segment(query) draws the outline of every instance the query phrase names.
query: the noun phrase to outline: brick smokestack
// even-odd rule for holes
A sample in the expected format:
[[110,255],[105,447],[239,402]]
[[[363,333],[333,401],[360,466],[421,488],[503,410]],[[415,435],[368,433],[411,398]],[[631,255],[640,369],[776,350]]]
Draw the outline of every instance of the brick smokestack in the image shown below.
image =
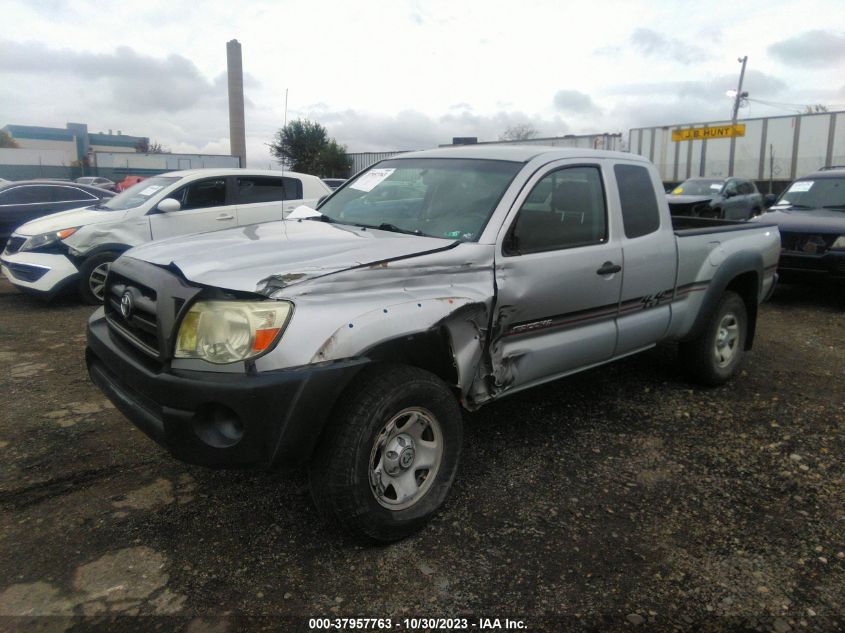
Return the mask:
[[240,167],[246,167],[245,126],[242,59],[241,44],[234,38],[227,43],[227,61],[230,143],[232,155],[240,156]]

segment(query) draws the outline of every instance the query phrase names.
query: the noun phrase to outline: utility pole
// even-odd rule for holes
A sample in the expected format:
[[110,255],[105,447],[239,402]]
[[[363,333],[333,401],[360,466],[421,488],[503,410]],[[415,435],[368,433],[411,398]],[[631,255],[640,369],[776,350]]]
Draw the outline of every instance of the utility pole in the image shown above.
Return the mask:
[[[748,92],[742,93],[742,87],[747,60],[747,56],[738,59],[742,66],[734,102],[731,122],[734,127],[737,122],[739,108],[742,99],[748,96]],[[731,135],[730,142],[728,176],[734,176],[734,171],[735,157],[736,139],[735,135]]]
[[742,66],[734,103],[732,117],[732,124],[736,124],[738,116],[738,112],[742,98],[747,97],[748,93],[743,93],[742,88],[747,60],[747,56],[738,59]]

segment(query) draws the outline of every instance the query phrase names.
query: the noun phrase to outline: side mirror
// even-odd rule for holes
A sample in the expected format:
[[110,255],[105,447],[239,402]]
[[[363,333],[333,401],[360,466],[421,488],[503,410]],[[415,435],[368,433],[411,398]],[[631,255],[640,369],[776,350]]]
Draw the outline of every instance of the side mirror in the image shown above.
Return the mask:
[[165,198],[159,202],[156,208],[160,211],[164,213],[168,213],[178,211],[181,209],[181,205],[179,201],[173,198]]
[[765,195],[763,199],[765,208],[770,208],[776,201],[778,197],[774,194],[770,193]]

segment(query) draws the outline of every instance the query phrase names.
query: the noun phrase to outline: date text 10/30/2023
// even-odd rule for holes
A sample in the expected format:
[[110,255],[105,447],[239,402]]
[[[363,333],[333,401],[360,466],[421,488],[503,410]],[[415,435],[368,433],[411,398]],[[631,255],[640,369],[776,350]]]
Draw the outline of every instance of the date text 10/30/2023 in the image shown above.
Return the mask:
[[478,617],[480,618],[403,618],[399,619],[385,618],[309,618],[308,625],[310,630],[400,630],[404,631],[425,630],[442,630],[447,631],[470,630],[522,630],[527,629],[526,623],[520,619]]

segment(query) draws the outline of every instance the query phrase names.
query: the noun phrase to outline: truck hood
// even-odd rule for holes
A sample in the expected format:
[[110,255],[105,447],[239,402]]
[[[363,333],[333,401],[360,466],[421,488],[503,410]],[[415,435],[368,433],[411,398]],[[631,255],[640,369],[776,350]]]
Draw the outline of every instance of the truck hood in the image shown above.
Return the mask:
[[845,211],[827,209],[787,210],[770,211],[758,217],[759,221],[769,223],[776,223],[781,230],[791,232],[837,233],[845,235]]
[[321,276],[360,266],[422,254],[450,247],[458,243],[453,240],[427,237],[327,223],[316,220],[286,220],[170,239],[142,245],[127,251],[127,256],[162,266],[174,266],[191,282],[226,289],[269,294],[276,290]]
[[24,236],[32,236],[68,228],[86,226],[102,222],[118,220],[125,215],[125,211],[108,211],[94,210],[89,206],[80,208],[72,209],[52,214],[35,219],[20,226],[14,233]]

